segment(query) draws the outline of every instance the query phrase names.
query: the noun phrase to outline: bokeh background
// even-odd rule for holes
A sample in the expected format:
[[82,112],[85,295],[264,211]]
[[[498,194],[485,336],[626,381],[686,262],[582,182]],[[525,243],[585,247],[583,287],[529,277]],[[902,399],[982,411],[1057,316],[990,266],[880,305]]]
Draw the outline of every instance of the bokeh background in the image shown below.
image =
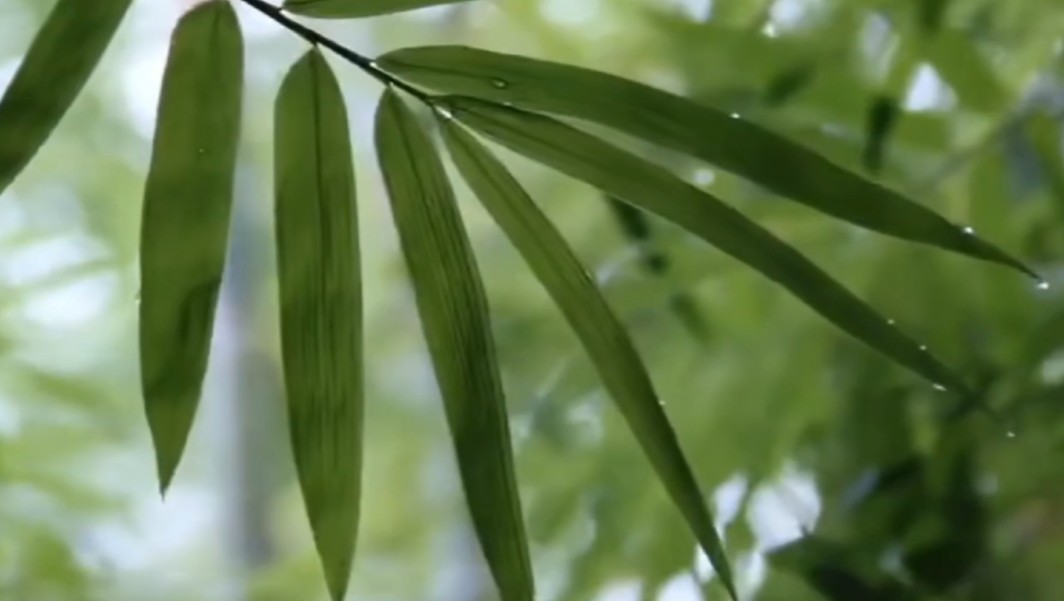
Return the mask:
[[[956,401],[839,333],[779,289],[700,242],[653,218],[643,233],[595,191],[521,160],[512,165],[591,269],[638,342],[725,535],[747,600],[817,600],[816,585],[858,581],[864,586],[831,599],[911,599],[890,583],[908,583],[934,599],[1058,599],[1064,587],[1064,177],[1060,119],[1064,106],[1064,8],[1055,0],[479,0],[466,4],[362,21],[313,23],[321,30],[368,55],[413,44],[458,43],[590,66],[693,96],[785,134],[856,170],[867,171],[1031,262],[1052,286],[1046,291],[1005,270],[877,236],[827,219],[720,171],[644,147],[640,150],[735,205],[805,252],[977,384],[989,411],[956,421],[947,414]],[[0,600],[265,601],[325,599],[287,447],[280,379],[271,184],[272,102],[283,73],[306,45],[264,18],[238,5],[247,43],[247,95],[232,244],[205,395],[183,466],[165,500],[160,499],[139,391],[136,351],[137,253],[142,188],[169,31],[190,0],[138,1],[101,67],[49,143],[0,201]],[[492,303],[541,600],[684,601],[724,597],[555,308],[475,200],[462,189],[461,201]],[[368,413],[364,512],[351,600],[486,601],[496,599],[465,513],[449,441],[373,153],[371,126],[379,85],[331,56],[344,84],[356,150],[366,289]],[[9,80],[52,0],[6,0],[0,4],[0,88]],[[818,537],[772,559],[773,551],[807,533]]]

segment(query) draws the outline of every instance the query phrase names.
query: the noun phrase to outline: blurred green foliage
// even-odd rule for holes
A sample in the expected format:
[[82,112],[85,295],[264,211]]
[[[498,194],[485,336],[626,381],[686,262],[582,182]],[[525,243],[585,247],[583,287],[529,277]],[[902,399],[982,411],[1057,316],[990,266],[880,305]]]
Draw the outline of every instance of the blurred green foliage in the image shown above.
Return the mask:
[[[1064,583],[1064,420],[1060,419],[1064,374],[1064,204],[1062,152],[1064,13],[1055,0],[719,0],[713,2],[482,0],[408,15],[321,25],[324,32],[369,54],[414,44],[459,43],[594,67],[680,92],[756,121],[905,192],[1032,263],[1054,287],[1040,291],[1013,273],[848,228],[721,172],[654,150],[644,150],[802,249],[976,384],[986,411],[955,418],[956,402],[842,335],[779,290],[670,225],[650,220],[651,238],[636,245],[597,192],[504,154],[595,275],[634,336],[726,535],[746,599],[1054,599]],[[248,36],[248,91],[230,272],[214,346],[225,367],[213,371],[184,469],[164,503],[157,496],[134,366],[137,224],[155,99],[167,34],[184,5],[139,3],[72,113],[0,204],[0,586],[2,599],[325,599],[282,431],[270,210],[270,104],[285,68],[305,47],[254,13],[240,11]],[[469,192],[459,198],[486,281],[518,455],[518,468],[542,599],[679,600],[721,597],[691,539],[557,311]],[[372,154],[369,127],[377,86],[353,70],[338,67],[352,116],[365,244],[367,421],[362,531],[350,598],[480,601],[493,594],[471,535],[435,390]],[[0,81],[4,83],[51,3],[15,0],[0,5]],[[645,246],[667,259],[665,269],[646,269]]]

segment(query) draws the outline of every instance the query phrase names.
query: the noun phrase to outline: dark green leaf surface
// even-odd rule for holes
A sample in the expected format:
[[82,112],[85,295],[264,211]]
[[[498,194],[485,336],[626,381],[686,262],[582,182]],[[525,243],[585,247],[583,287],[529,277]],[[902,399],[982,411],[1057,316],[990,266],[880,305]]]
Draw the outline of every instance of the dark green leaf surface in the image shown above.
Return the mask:
[[443,126],[445,139],[457,166],[475,194],[518,250],[580,338],[605,386],[614,399],[673,500],[681,511],[734,599],[735,595],[730,566],[695,479],[641,360],[628,335],[585,270],[561,236],[505,167],[485,148],[452,121]]
[[455,97],[447,100],[458,119],[513,150],[578,179],[583,180],[609,194],[660,216],[691,232],[783,286],[813,309],[843,330],[899,363],[937,384],[958,391],[966,390],[964,384],[954,373],[797,251],[723,202],[682,181],[664,169],[586,133],[549,118],[469,98]]
[[427,7],[468,2],[472,0],[285,0],[283,7],[288,12],[312,17],[325,18],[353,18],[377,16],[414,10]]
[[292,447],[305,505],[333,600],[342,600],[347,587],[359,520],[363,416],[362,304],[355,180],[347,116],[339,84],[322,55],[313,49],[292,67],[281,86],[276,105],[275,126],[276,229],[281,318],[281,340]]
[[212,0],[193,9],[182,18],[174,32],[163,80],[150,168],[146,183],[142,222],[140,267],[141,273],[140,332],[141,374],[146,411],[154,443],[161,488],[165,492],[178,465],[196,412],[207,364],[216,303],[225,260],[241,112],[243,65],[243,42],[234,10],[226,0]]
[[24,57],[19,68],[0,102],[0,193],[4,190],[27,165],[58,124],[78,95],[99,61],[128,9],[132,0],[60,0],[55,6]]
[[413,114],[391,90],[385,94],[378,109],[376,131],[377,151],[403,253],[414,287],[418,310],[443,399],[457,454],[461,476],[472,518],[483,550],[504,601],[530,601],[534,598],[532,575],[515,476],[507,414],[490,327],[487,302],[464,226],[439,156]]
[[970,256],[1010,266],[1034,275],[1016,259],[908,198],[849,171],[771,131],[690,100],[632,81],[583,68],[457,46],[434,46],[398,50],[379,57],[380,67],[417,84],[447,92],[512,104],[517,107],[560,114],[593,121],[701,159],[754,181],[770,190],[838,218],[878,232],[947,249]]

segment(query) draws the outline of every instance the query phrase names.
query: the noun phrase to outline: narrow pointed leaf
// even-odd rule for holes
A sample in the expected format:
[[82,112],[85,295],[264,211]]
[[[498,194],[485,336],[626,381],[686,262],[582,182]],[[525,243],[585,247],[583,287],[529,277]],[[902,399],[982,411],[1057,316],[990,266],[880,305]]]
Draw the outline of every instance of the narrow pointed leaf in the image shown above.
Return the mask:
[[161,91],[150,167],[146,183],[142,222],[140,269],[141,274],[140,331],[141,376],[147,416],[154,443],[161,488],[165,493],[180,460],[196,410],[207,363],[215,310],[226,252],[242,100],[243,44],[237,18],[228,1],[214,0],[196,6],[179,21],[173,34]]
[[59,0],[34,39],[13,79],[0,100],[0,193],[4,190],[26,166],[44,143],[77,97],[108,46],[130,5],[132,0]]
[[932,245],[1034,274],[1017,260],[932,211],[898,193],[836,165],[820,155],[762,127],[681,97],[623,78],[579,67],[457,46],[433,46],[396,50],[377,59],[381,67],[411,82],[448,93],[472,96],[535,111],[555,113],[593,121],[698,158],[745,177],[772,191],[840,219],[887,235]]
[[534,598],[532,577],[513,464],[511,440],[484,290],[455,199],[438,154],[410,111],[394,92],[386,92],[378,109],[376,129],[377,151],[403,253],[414,287],[416,302],[454,441],[465,494],[480,544],[504,601],[530,601]]
[[290,13],[320,18],[353,18],[377,16],[414,10],[427,7],[468,2],[472,0],[286,0],[283,5],[284,9]]
[[339,601],[346,593],[359,519],[363,418],[362,304],[355,180],[347,115],[339,84],[322,55],[313,49],[294,65],[284,79],[275,106],[275,162],[276,226],[280,299],[282,352],[292,448],[306,509],[332,597]]
[[586,133],[550,118],[474,99],[455,97],[446,100],[458,119],[512,150],[585,182],[640,208],[656,214],[691,232],[786,288],[810,307],[843,330],[902,365],[938,384],[959,391],[965,391],[965,385],[954,373],[796,250],[718,199],[688,184],[662,168]]
[[575,331],[592,360],[605,386],[613,397],[673,500],[682,513],[733,598],[735,594],[731,571],[721,542],[692,472],[634,345],[590,277],[561,236],[505,167],[485,148],[452,121],[443,127],[445,139],[458,168],[482,203],[521,254]]

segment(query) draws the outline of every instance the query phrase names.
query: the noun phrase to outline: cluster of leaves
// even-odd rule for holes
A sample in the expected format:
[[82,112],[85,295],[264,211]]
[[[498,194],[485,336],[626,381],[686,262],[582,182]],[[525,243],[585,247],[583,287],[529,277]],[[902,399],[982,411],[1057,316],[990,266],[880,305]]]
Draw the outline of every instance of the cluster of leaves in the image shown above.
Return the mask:
[[[730,114],[629,80],[586,69],[461,47],[427,47],[399,50],[372,60],[336,44],[285,13],[324,18],[367,17],[445,2],[417,0],[292,0],[281,9],[257,0],[243,1],[315,46],[290,69],[278,94],[274,123],[276,239],[281,296],[280,320],[292,447],[310,521],[332,595],[340,599],[346,589],[359,515],[362,418],[362,316],[356,195],[346,111],[337,81],[319,46],[333,51],[388,86],[378,108],[375,136],[379,160],[454,442],[470,512],[489,565],[504,599],[532,599],[533,584],[514,472],[506,409],[489,324],[488,303],[457,204],[436,146],[401,94],[427,106],[458,171],[545,288],[573,328],[665,488],[733,597],[734,584],[718,533],[646,369],[623,327],[564,239],[502,163],[471,132],[599,189],[613,199],[670,221],[778,284],[839,328],[927,380],[973,400],[962,378],[792,247],[725,203],[650,161],[555,117],[597,124],[712,164],[830,216],[880,233],[1031,272],[1003,251],[891,189],[861,177],[770,131]],[[175,28],[163,82],[151,163],[145,188],[141,251],[140,352],[144,395],[163,491],[177,469],[198,404],[225,260],[241,109],[244,54],[240,26],[229,1],[211,0],[189,11]],[[129,0],[102,0],[90,6],[60,0],[0,103],[0,189],[9,184],[48,137],[87,79],[130,4]]]

